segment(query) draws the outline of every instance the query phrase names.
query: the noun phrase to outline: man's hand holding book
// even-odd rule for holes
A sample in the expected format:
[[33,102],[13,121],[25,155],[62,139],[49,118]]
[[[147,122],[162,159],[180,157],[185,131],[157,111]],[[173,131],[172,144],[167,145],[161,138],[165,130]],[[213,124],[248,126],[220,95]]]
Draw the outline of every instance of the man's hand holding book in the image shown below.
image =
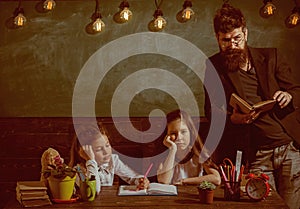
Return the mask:
[[246,101],[237,95],[237,94],[233,93],[231,96],[229,104],[233,107],[233,113],[230,118],[232,123],[237,124],[249,124],[256,120],[259,116],[261,113],[266,112],[272,109],[273,109],[274,105],[275,105],[276,101],[275,99],[262,101],[257,103],[253,105],[251,105]]

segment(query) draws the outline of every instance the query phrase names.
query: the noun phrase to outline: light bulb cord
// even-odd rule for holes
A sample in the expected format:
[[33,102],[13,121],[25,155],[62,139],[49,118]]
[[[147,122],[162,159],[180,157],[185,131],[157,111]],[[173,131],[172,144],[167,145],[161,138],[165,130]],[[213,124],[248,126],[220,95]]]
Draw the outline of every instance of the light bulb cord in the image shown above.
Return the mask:
[[123,0],[120,5],[119,8],[123,10],[125,7],[129,8],[129,4],[127,0]]
[[99,0],[95,0],[96,3],[95,8],[95,13],[98,13],[99,11]]
[[21,8],[21,1],[23,0],[19,0],[18,7],[19,8]]
[[99,0],[95,0],[96,4],[94,13],[92,15],[91,19],[94,21],[99,18],[100,18],[101,20],[102,16],[99,9]]
[[160,9],[160,7],[162,4],[163,0],[160,0],[159,4],[158,1],[159,0],[155,0],[155,4],[157,9]]
[[183,6],[184,8],[191,7],[192,7],[192,3],[191,0],[185,0]]
[[300,15],[300,2],[299,4],[300,1],[294,0],[295,4],[295,6],[292,11],[292,13],[299,13]]

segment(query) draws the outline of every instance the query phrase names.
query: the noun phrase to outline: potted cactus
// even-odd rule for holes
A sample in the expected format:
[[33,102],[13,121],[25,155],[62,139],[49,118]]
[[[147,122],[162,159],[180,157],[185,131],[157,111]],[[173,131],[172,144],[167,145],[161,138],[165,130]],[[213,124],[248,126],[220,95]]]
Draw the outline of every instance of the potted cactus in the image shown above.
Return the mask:
[[214,190],[216,189],[216,185],[212,183],[207,181],[204,181],[200,183],[197,188],[198,188],[200,202],[203,203],[209,204],[213,203]]

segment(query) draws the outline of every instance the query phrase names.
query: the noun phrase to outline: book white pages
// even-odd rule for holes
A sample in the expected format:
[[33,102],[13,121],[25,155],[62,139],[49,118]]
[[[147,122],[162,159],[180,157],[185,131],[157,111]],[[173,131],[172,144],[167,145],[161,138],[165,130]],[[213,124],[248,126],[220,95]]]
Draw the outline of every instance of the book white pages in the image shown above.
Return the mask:
[[149,187],[148,189],[140,190],[136,190],[136,186],[134,185],[121,185],[119,188],[118,195],[121,196],[140,195],[177,195],[177,187],[174,185],[170,185],[158,183],[150,183]]

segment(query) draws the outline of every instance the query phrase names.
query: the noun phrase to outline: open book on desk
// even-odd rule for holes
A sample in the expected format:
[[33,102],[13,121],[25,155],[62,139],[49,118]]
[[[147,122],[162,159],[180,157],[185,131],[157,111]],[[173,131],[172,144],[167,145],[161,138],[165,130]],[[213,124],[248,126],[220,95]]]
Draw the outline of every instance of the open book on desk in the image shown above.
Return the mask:
[[140,190],[136,190],[136,185],[123,185],[119,186],[118,196],[125,196],[140,195],[144,196],[142,195],[177,195],[177,188],[175,185],[171,185],[158,183],[150,183],[148,189]]
[[232,93],[229,104],[235,109],[239,110],[243,113],[249,113],[254,110],[259,113],[265,112],[271,110],[274,106],[276,102],[276,100],[267,100],[259,102],[253,105],[251,105],[246,101],[234,93]]

